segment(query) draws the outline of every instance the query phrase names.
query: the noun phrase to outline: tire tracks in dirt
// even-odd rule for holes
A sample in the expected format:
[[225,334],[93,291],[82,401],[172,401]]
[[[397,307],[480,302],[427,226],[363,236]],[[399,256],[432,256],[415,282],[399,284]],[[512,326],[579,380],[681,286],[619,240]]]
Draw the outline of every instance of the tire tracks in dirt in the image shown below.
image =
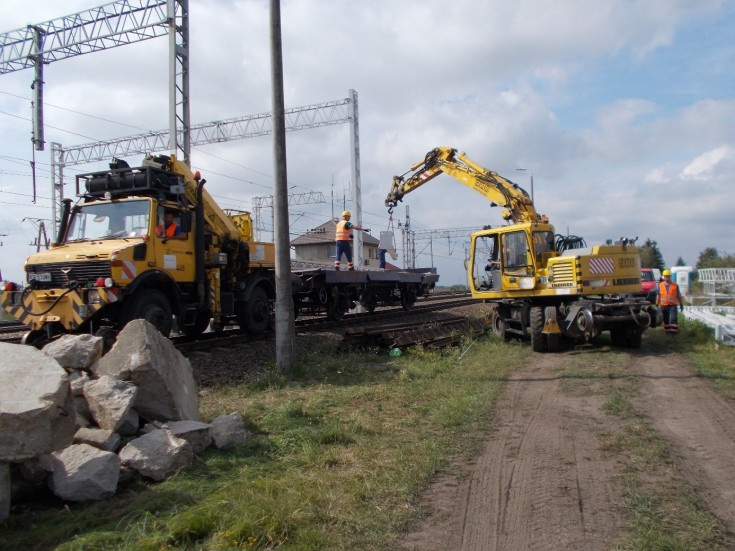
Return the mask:
[[[414,551],[565,550],[600,550],[612,548],[629,525],[624,508],[616,458],[602,452],[598,435],[603,432],[616,433],[622,422],[603,411],[606,381],[590,378],[578,384],[564,374],[565,354],[534,354],[531,363],[509,377],[483,450],[478,457],[451,472],[440,474],[423,496],[422,504],[431,514],[422,525],[402,536],[401,548]],[[722,520],[732,534],[735,530],[735,406],[718,393],[681,355],[647,345],[629,355],[627,369],[640,380],[639,392],[630,401],[675,454],[677,472],[693,487],[701,501]]]
[[508,379],[503,396],[497,405],[494,431],[477,459],[466,466],[468,476],[460,481],[448,474],[442,475],[426,494],[426,503],[434,512],[419,530],[406,535],[402,543],[405,549],[425,551],[434,550],[472,551],[508,549],[567,550],[605,549],[611,546],[624,521],[620,508],[621,490],[615,482],[615,460],[604,456],[600,450],[597,434],[615,420],[602,411],[603,395],[590,391],[587,383],[583,393],[563,387],[564,377],[558,375],[556,368],[564,364],[564,356],[535,354],[530,365]]

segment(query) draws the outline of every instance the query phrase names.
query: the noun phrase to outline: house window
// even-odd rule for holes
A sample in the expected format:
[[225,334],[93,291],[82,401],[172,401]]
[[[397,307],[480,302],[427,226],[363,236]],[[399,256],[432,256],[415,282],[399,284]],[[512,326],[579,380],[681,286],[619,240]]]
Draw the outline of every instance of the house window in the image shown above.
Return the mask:
[[369,258],[371,259],[375,258],[375,249],[371,248],[369,250],[368,248]]
[[335,258],[336,254],[336,245],[332,245],[327,248],[327,257],[330,258]]

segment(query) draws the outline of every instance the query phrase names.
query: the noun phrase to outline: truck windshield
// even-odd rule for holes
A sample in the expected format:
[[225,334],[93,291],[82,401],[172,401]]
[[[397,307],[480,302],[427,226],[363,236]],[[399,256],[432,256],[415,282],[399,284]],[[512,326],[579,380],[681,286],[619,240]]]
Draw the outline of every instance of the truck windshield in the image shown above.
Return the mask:
[[65,242],[138,237],[148,235],[149,225],[150,202],[146,200],[130,201],[79,205],[73,210],[70,219]]

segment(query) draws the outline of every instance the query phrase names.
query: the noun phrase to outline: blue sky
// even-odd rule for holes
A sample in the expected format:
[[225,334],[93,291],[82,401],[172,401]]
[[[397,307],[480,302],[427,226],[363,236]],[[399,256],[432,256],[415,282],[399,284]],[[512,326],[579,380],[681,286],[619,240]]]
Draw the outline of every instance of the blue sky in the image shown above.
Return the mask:
[[[656,239],[668,265],[681,257],[692,265],[706,246],[735,254],[735,194],[731,191],[735,173],[735,38],[735,0],[598,0],[582,3],[575,0],[405,1],[281,0],[287,108],[343,99],[351,88],[359,92],[363,225],[379,232],[389,224],[383,202],[393,175],[403,173],[435,146],[450,146],[466,152],[473,160],[527,187],[532,172],[537,210],[548,214],[558,232],[584,236],[589,245],[624,236]],[[45,71],[46,139],[69,145],[167,128],[167,40],[158,39],[50,64]],[[192,57],[192,122],[198,123],[270,111],[268,1],[190,0]],[[39,201],[30,205],[30,70],[0,76],[0,235],[0,268],[7,279],[21,279],[23,261],[37,232],[27,218],[50,217],[48,151],[37,154]],[[322,191],[328,203],[291,207],[292,237],[321,224],[349,203],[349,134],[346,125],[288,134],[288,179],[295,192]],[[211,191],[226,208],[252,209],[252,197],[270,195],[272,167],[269,137],[197,148],[192,154],[193,165],[206,175]],[[445,175],[409,195],[393,216],[404,223],[407,204],[415,230],[474,227],[502,223],[498,209],[489,209],[486,200]],[[1,33],[100,5],[82,1],[3,0]],[[431,264],[430,247],[443,284],[464,283],[462,240],[417,243],[419,266]],[[67,183],[75,173],[96,170],[101,166],[69,167]]]

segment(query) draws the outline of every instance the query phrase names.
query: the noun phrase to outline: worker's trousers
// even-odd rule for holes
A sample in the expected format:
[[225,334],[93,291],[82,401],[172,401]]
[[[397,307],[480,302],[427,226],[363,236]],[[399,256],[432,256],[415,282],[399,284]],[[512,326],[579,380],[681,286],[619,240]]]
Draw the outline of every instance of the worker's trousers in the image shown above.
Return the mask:
[[342,253],[346,255],[348,263],[348,270],[354,270],[354,266],[350,242],[349,240],[336,240],[336,251],[335,260],[334,267],[335,265],[335,270],[339,270],[341,265],[341,261]]

